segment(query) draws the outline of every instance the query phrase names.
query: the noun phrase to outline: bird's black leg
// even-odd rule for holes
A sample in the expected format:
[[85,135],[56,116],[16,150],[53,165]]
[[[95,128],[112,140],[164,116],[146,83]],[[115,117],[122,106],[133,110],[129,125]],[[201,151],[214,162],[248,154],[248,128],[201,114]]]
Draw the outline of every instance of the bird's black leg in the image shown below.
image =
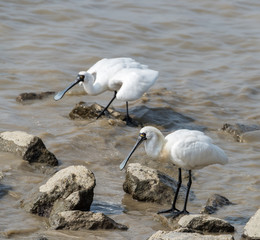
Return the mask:
[[187,185],[187,191],[185,200],[184,207],[182,211],[180,211],[178,215],[183,214],[189,214],[189,213],[186,208],[187,208],[188,197],[189,195],[190,190],[192,183],[191,169],[190,171],[189,169],[189,179]]
[[115,91],[114,94],[113,98],[111,100],[108,104],[98,116],[96,119],[100,118],[108,108],[112,102],[113,102],[116,97],[117,91]]
[[134,125],[136,124],[133,123],[133,119],[130,117],[128,107],[128,101],[126,101],[126,117],[122,120],[126,121],[127,125],[131,125],[129,126]]
[[177,187],[171,209],[159,211],[158,214],[165,213],[173,213],[175,214],[181,212],[176,208],[175,204],[176,206],[176,203],[179,192],[182,182],[182,177],[181,168],[177,169],[179,170],[179,174],[178,179]]

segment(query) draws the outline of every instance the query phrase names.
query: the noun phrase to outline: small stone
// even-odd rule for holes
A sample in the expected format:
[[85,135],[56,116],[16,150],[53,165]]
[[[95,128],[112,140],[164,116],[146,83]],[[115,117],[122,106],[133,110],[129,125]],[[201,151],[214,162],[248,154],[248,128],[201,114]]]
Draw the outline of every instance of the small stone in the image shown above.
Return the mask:
[[128,230],[127,226],[117,223],[113,220],[102,213],[96,213],[89,211],[80,211],[77,210],[73,211],[68,211],[60,212],[56,214],[51,216],[49,220],[51,227],[56,230],[65,229],[70,230],[89,229],[87,230],[106,229],[111,229]]
[[0,149],[1,151],[14,153],[22,157],[22,158],[30,163],[36,162],[37,163],[45,163],[49,165],[54,166],[58,165],[58,161],[55,156],[54,154],[47,150],[43,142],[39,137],[20,131],[15,131],[11,132],[2,132],[0,135]]
[[218,194],[214,194],[207,200],[206,205],[201,211],[201,213],[209,214],[213,214],[214,213],[220,208],[224,206],[230,205],[234,204],[231,202],[225,197]]
[[196,233],[188,233],[172,231],[162,231],[160,230],[153,234],[148,240],[234,240],[233,236],[231,235],[204,235]]
[[247,239],[250,240],[259,240],[260,238],[260,209],[258,209],[255,214],[251,217],[247,223],[244,228],[243,234],[242,236]]
[[231,224],[224,220],[218,218],[214,218],[206,215],[194,214],[189,214],[191,215],[186,215],[181,218],[180,219],[178,223],[182,228],[186,228],[193,229],[193,230],[205,233],[233,233],[235,229],[234,228]]

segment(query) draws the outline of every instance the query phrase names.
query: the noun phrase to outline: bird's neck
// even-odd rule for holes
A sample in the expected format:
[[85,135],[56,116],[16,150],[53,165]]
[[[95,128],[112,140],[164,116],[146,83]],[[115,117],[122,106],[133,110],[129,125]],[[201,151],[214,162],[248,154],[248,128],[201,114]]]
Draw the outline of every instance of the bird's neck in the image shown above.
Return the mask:
[[155,158],[161,157],[162,151],[165,143],[165,139],[163,135],[161,135],[163,134],[158,132],[157,134],[153,136],[154,137],[150,139],[145,142],[145,149],[148,156]]
[[83,82],[83,86],[86,92],[91,95],[97,95],[105,91],[106,90],[105,87],[98,83],[99,82],[94,81],[94,79],[91,74],[91,77],[88,78],[88,80]]

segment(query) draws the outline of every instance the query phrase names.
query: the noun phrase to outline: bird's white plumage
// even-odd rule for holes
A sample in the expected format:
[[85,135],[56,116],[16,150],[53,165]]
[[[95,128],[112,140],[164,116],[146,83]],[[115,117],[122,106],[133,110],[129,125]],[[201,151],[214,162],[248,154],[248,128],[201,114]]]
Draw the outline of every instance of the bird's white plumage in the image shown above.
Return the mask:
[[163,134],[157,129],[153,127],[148,126],[141,129],[139,133],[145,133],[147,138],[145,142],[145,149],[148,155],[155,157],[162,157],[166,158],[170,160],[177,166],[188,170],[195,169],[199,169],[212,164],[226,164],[228,160],[227,156],[222,149],[212,143],[212,139],[206,135],[202,132],[194,130],[190,130],[184,129],[178,130],[168,135],[164,138]]
[[158,77],[159,72],[149,69],[147,65],[141,64],[133,59],[129,58],[114,58],[110,59],[103,59],[94,64],[90,69],[85,72],[83,71],[78,74],[85,75],[85,81],[82,83],[87,93],[91,95],[97,95],[103,92],[108,90],[113,91],[117,91],[117,99],[125,101],[130,101],[135,100],[139,98],[154,84]]

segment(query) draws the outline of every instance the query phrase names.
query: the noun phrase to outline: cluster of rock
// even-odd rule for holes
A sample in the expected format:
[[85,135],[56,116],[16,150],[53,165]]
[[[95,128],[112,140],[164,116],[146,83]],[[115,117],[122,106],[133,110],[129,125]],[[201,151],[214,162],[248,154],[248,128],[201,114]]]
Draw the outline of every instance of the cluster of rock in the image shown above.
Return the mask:
[[38,190],[34,192],[26,199],[21,202],[21,206],[25,208],[30,213],[49,218],[49,223],[52,229],[67,229],[71,230],[86,229],[114,229],[127,230],[126,226],[116,222],[102,213],[95,213],[90,211],[90,207],[92,203],[94,195],[94,189],[96,182],[93,172],[92,172],[83,166],[70,166],[55,173],[44,185],[40,186]]
[[32,92],[26,93],[21,93],[16,99],[17,102],[23,102],[21,103],[31,100],[40,100],[46,98],[50,96],[52,96],[56,93],[52,91],[48,91],[46,92],[36,93]]
[[[170,215],[156,215],[157,219],[162,222],[162,224],[167,226],[173,231],[159,231],[152,235],[148,240],[159,240],[174,239],[178,240],[187,239],[210,239],[229,240],[234,239],[232,234],[234,233],[235,229],[231,224],[224,220],[210,216],[208,215],[214,213],[223,206],[232,205],[233,203],[223,196],[214,193],[208,200],[205,207],[201,211],[202,214],[193,214],[182,216],[175,218]],[[130,194],[135,199],[141,201],[148,201],[160,203],[172,203],[173,197],[177,187],[176,180],[154,169],[142,165],[138,163],[130,163],[126,171],[126,177],[123,186],[124,191]],[[247,239],[260,239],[260,208],[254,217],[253,216],[247,224],[243,233],[243,237]],[[180,196],[183,200],[186,190],[185,186],[182,186],[180,192]],[[192,198],[195,198],[194,193],[191,194]]]

